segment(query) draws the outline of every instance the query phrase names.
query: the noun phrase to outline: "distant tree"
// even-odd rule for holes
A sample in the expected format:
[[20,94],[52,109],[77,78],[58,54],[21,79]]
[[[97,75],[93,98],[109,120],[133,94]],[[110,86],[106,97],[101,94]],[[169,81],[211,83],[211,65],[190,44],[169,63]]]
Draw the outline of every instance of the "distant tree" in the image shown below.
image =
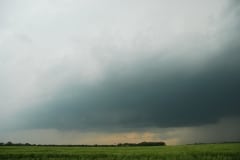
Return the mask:
[[142,146],[165,146],[166,145],[165,142],[140,142],[142,143],[138,143],[137,145]]
[[10,141],[8,142],[4,145],[11,146],[14,144]]
[[118,146],[165,146],[166,145],[165,142],[142,142],[140,143],[122,143],[124,144],[120,143],[116,145]]
[[31,144],[27,143],[25,143],[25,146],[31,146]]

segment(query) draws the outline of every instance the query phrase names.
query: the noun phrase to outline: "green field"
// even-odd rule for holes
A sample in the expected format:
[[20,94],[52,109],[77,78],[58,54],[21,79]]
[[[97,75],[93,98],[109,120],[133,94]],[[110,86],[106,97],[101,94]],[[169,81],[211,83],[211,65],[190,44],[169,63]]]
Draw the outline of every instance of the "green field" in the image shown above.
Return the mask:
[[10,160],[14,159],[29,160],[76,160],[137,160],[179,160],[190,160],[194,159],[201,160],[240,160],[240,143],[235,143],[233,144],[212,144],[190,145],[173,146],[143,147],[55,147],[33,146],[4,146],[0,147],[0,160]]

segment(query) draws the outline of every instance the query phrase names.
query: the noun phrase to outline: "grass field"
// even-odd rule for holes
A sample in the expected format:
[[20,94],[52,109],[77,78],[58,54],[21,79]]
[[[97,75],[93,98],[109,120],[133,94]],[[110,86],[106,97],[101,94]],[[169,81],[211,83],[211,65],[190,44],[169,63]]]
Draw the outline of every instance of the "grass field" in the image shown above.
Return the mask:
[[146,147],[54,147],[32,146],[16,146],[18,147],[10,146],[4,146],[0,147],[0,160],[12,160],[16,159],[27,160],[86,160],[156,160],[190,160],[194,159],[201,160],[240,160],[240,143],[235,143],[233,144],[213,144],[191,145],[172,146]]

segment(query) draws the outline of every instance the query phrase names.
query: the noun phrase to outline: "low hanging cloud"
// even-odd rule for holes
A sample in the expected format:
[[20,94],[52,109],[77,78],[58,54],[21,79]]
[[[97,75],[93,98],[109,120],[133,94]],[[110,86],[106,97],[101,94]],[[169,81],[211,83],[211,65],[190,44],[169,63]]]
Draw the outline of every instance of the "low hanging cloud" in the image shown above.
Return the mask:
[[[175,66],[174,62],[163,65],[159,64],[154,60],[150,60],[142,64],[141,70],[137,70],[131,71],[131,68],[123,68],[127,73],[121,70],[113,71],[103,80],[96,84],[83,86],[76,84],[69,84],[64,88],[56,93],[55,97],[44,103],[40,104],[35,114],[31,111],[34,116],[30,120],[30,126],[34,127],[68,129],[98,129],[121,128],[163,127],[192,126],[213,123],[223,117],[234,116],[239,116],[239,93],[238,88],[240,87],[239,62],[238,48],[235,50],[226,50],[227,54],[218,55],[208,62],[201,68],[197,71],[180,68],[186,66]],[[170,71],[164,71],[169,69],[170,67]]]
[[[154,127],[160,128],[167,127],[178,127],[195,126],[215,123],[224,117],[239,116],[240,112],[239,105],[239,98],[240,76],[239,71],[240,67],[239,62],[240,58],[239,49],[239,34],[237,30],[239,24],[237,17],[239,14],[239,7],[230,15],[225,15],[226,21],[234,21],[231,25],[223,26],[224,33],[217,32],[218,34],[211,37],[205,36],[200,34],[187,36],[185,41],[178,44],[173,44],[172,48],[160,49],[153,51],[132,51],[116,48],[96,48],[94,54],[99,55],[110,52],[117,53],[110,58],[110,63],[107,63],[99,79],[91,83],[81,83],[81,79],[75,75],[79,82],[72,79],[61,88],[57,90],[52,98],[41,103],[35,109],[27,111],[28,119],[27,128],[53,128],[66,130],[69,129],[92,130],[115,130],[120,131]],[[129,56],[129,59],[119,58],[118,54],[135,56]],[[219,38],[213,42],[212,38]],[[214,45],[209,45],[209,43],[218,43]]]
[[[19,142],[23,143],[30,142],[36,144],[115,144],[128,142],[129,143],[137,143],[145,141],[163,141],[167,143],[167,145],[186,144],[196,143],[203,142],[208,143],[234,141],[239,141],[240,139],[239,134],[240,130],[238,126],[239,124],[239,118],[228,118],[226,119],[222,119],[216,124],[210,124],[201,126],[189,127],[183,127],[161,128],[154,128],[145,130],[118,132],[110,132],[106,130],[97,132],[84,132],[77,130],[69,130],[45,129],[40,129],[18,130],[14,132],[8,133],[0,133],[2,140],[6,142],[10,140],[15,142]],[[217,135],[216,133],[222,133]]]
[[[0,16],[4,23],[0,27],[0,45],[1,70],[1,80],[0,103],[4,111],[0,119],[9,120],[7,125],[0,122],[0,126],[4,128],[19,129],[56,129],[62,131],[76,130],[84,132],[129,132],[154,128],[185,127],[194,127],[203,126],[215,123],[226,117],[240,117],[239,91],[240,85],[240,49],[239,45],[240,39],[239,2],[233,1],[192,2],[187,0],[183,2],[146,1],[116,2],[117,3],[102,1],[97,5],[91,2],[81,1],[62,2],[50,1],[39,1],[37,6],[28,1],[20,5],[5,3],[6,6],[15,6],[15,12],[5,11],[6,17]],[[24,9],[23,17],[18,21],[17,14]],[[83,7],[79,10],[76,6]]]

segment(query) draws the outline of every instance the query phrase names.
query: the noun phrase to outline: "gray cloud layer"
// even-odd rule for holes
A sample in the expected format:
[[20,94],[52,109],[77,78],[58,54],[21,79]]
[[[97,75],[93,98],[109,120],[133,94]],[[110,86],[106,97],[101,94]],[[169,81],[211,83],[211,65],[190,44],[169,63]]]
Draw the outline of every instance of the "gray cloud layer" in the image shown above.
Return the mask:
[[[239,53],[239,46],[233,45],[210,60],[198,71],[189,71],[181,66],[175,66],[174,62],[162,65],[156,60],[145,61],[140,65],[139,69],[125,73],[121,70],[115,70],[109,73],[107,78],[102,82],[93,86],[87,86],[69,85],[58,93],[54,99],[42,104],[43,108],[39,107],[39,109],[30,121],[32,126],[66,129],[72,129],[77,128],[81,129],[90,128],[100,129],[107,128],[128,128],[149,127],[192,126],[215,122],[221,118],[227,116],[239,116],[240,111],[239,106],[239,92],[238,88],[240,87],[239,62],[240,58]],[[131,68],[123,67],[123,70],[131,70]],[[165,69],[160,68],[171,68],[165,73]]]
[[[222,118],[234,116],[239,117],[240,113],[239,91],[240,85],[240,57],[239,50],[240,34],[238,30],[240,26],[239,18],[239,3],[231,0],[229,7],[222,12],[210,12],[218,2],[207,5],[199,2],[200,8],[206,8],[206,15],[189,1],[185,1],[179,8],[177,4],[159,2],[133,2],[129,4],[130,8],[125,7],[126,3],[117,2],[119,7],[115,10],[105,4],[116,8],[115,4],[104,2],[102,8],[91,4],[86,4],[97,8],[92,12],[86,11],[82,8],[83,14],[78,13],[74,6],[64,1],[60,3],[49,1],[49,6],[55,6],[51,11],[42,3],[32,11],[41,20],[36,20],[30,16],[21,20],[26,21],[23,26],[19,26],[12,32],[4,30],[0,34],[5,35],[9,40],[2,40],[1,46],[4,53],[12,53],[8,56],[2,55],[6,62],[10,59],[10,63],[1,63],[6,69],[1,71],[5,74],[12,73],[9,80],[3,76],[4,82],[0,84],[7,92],[3,93],[0,91],[3,106],[11,105],[16,106],[15,102],[21,107],[15,116],[16,121],[11,123],[20,128],[52,128],[65,130],[72,129],[101,131],[106,130],[131,130],[145,128],[182,127],[203,125],[216,122]],[[10,47],[8,42],[23,51],[22,56],[16,56],[16,51]],[[37,14],[40,9],[45,9],[48,16],[44,18]],[[29,28],[29,22],[35,22],[39,28]],[[9,69],[13,64],[19,64],[20,68]],[[13,23],[9,20],[4,23],[3,28]],[[70,15],[65,15],[69,6],[72,10]],[[195,15],[188,15],[193,12],[191,7],[196,8]],[[52,33],[47,38],[43,36],[45,32]],[[13,83],[16,87],[11,91],[7,86],[12,86]],[[9,102],[3,97],[10,97],[14,101]],[[12,93],[21,100],[12,98]],[[88,15],[89,21],[85,19],[84,13]],[[145,13],[144,9],[150,11],[149,15]],[[25,24],[30,31],[23,29]],[[179,9],[179,13],[175,13],[175,9]],[[17,82],[11,80],[17,77]],[[104,7],[108,8],[105,14]],[[167,17],[162,15],[166,12]],[[61,20],[68,23],[63,24]],[[31,106],[26,108],[20,106]],[[134,7],[138,3],[138,7]],[[165,7],[166,11],[162,11]],[[80,21],[76,21],[79,17]]]

